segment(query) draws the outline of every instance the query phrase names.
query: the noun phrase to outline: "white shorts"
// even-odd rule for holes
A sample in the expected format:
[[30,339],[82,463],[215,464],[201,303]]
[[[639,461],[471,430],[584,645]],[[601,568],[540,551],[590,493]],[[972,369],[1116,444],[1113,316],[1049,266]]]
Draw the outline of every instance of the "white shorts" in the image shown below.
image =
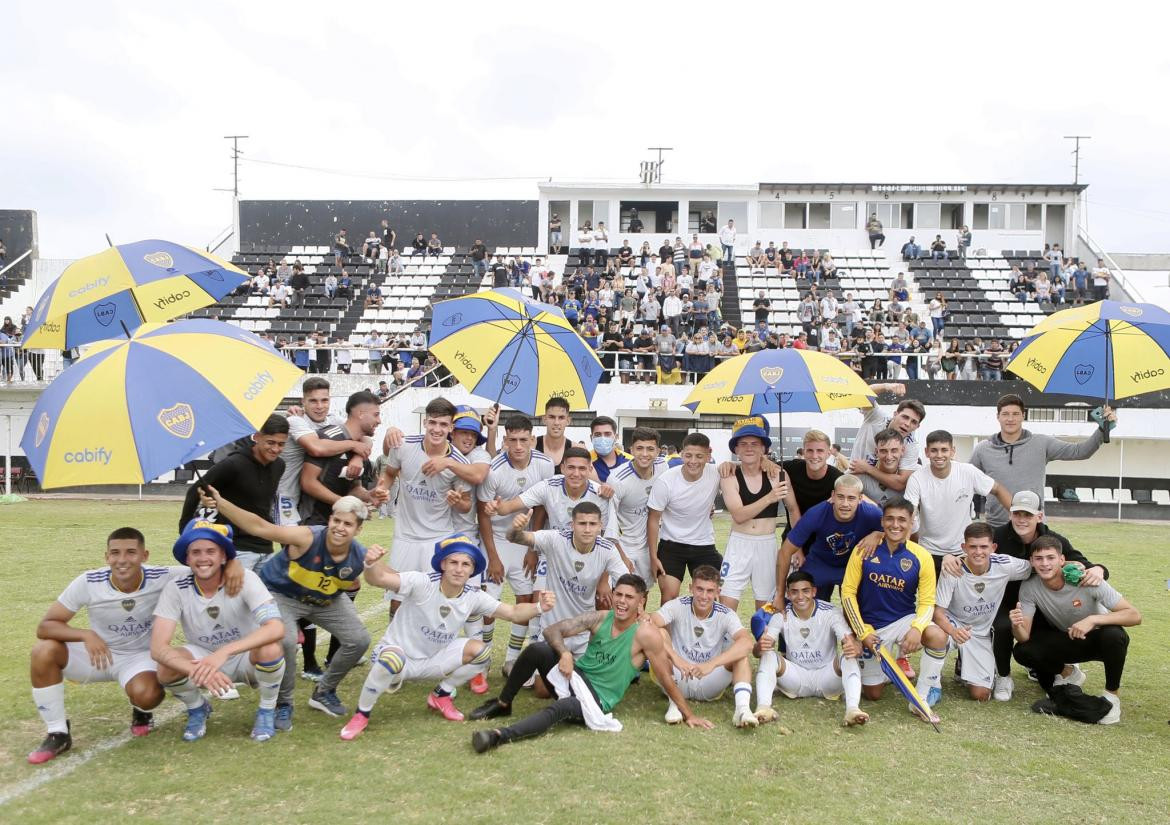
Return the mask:
[[[256,686],[255,666],[250,660],[250,653],[246,651],[234,655],[228,658],[220,671],[234,682]],[[201,659],[210,655],[214,651],[192,644],[187,644],[182,647],[191,653],[195,659]]]
[[[648,546],[629,548],[623,542],[622,549],[626,556],[634,565],[634,573],[641,577],[649,588],[653,587],[656,581],[652,574]],[[611,579],[611,588],[615,583],[617,579]]]
[[463,665],[464,648],[472,639],[461,637],[455,639],[431,657],[423,658],[409,658],[396,646],[380,642],[375,646],[371,655],[371,661],[377,666],[377,660],[382,651],[388,648],[396,649],[404,660],[404,668],[400,676],[400,681],[415,680],[437,680],[448,676]]
[[782,694],[791,699],[818,697],[837,699],[843,692],[842,677],[836,673],[833,663],[815,669],[811,669],[789,660],[784,660],[784,672],[778,675],[777,687]]
[[[908,633],[915,618],[915,614],[909,614],[884,627],[876,629],[876,633],[886,647],[895,658],[901,656],[900,649],[901,639]],[[862,685],[877,685],[885,683],[888,679],[882,670],[879,659],[866,650],[859,660]]]
[[392,544],[389,556],[389,566],[398,572],[419,572],[428,573],[432,572],[431,561],[434,555],[434,549],[435,541],[416,541],[398,538],[394,538]]
[[[533,580],[524,572],[523,561],[524,557],[528,550],[526,546],[514,544],[496,537],[495,542],[496,549],[504,568],[504,579],[510,586],[514,595],[519,596],[531,595],[533,591]],[[499,598],[503,588],[503,582],[497,583],[485,579],[486,592],[495,598]]]
[[719,665],[709,674],[700,678],[686,678],[677,667],[672,667],[673,679],[687,701],[713,701],[719,698],[732,683],[732,672],[725,667]]
[[63,678],[76,683],[83,683],[117,681],[123,689],[139,673],[157,671],[157,665],[148,650],[130,653],[122,653],[111,650],[112,665],[101,670],[93,666],[83,641],[71,641],[65,643],[68,653],[67,663],[63,671]]
[[721,594],[738,600],[750,579],[754,598],[758,601],[769,601],[775,596],[776,584],[777,543],[775,533],[758,536],[747,535],[732,531],[729,536],[720,573],[722,578]]
[[[565,648],[573,655],[575,659],[580,658],[585,653],[591,638],[591,634],[586,632],[563,638]],[[546,616],[540,615],[531,620],[528,626],[530,641],[544,641],[542,621],[546,621]]]
[[974,636],[960,646],[952,639],[948,639],[948,650],[958,650],[961,657],[961,677],[963,681],[975,687],[992,688],[996,671],[992,639],[990,635],[984,637]]

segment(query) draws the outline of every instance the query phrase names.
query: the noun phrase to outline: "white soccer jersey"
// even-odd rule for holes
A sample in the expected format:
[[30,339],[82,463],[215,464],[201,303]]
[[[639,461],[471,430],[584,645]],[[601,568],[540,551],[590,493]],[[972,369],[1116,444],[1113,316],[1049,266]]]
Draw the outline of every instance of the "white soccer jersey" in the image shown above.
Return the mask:
[[[468,513],[461,513],[453,509],[451,513],[453,525],[453,532],[463,533],[473,538],[478,538],[479,532],[476,501],[478,488],[483,485],[477,485],[475,489],[471,489],[469,485],[464,484],[465,489],[470,489],[471,508]],[[471,452],[463,456],[469,464],[492,464],[492,458],[483,446],[475,446]]]
[[298,440],[307,436],[315,436],[318,430],[330,426],[340,426],[344,424],[345,418],[329,413],[323,422],[314,422],[306,416],[288,416],[289,430],[288,439],[282,451],[281,456],[285,463],[285,469],[278,485],[277,492],[278,498],[290,500],[294,509],[301,495],[300,475],[305,459],[305,450]]
[[692,597],[688,595],[672,600],[661,606],[658,613],[667,626],[673,648],[690,662],[702,663],[721,653],[729,647],[735,634],[744,628],[735,611],[716,601],[709,615],[701,620],[695,613]]
[[905,499],[915,506],[916,525],[920,544],[934,555],[959,554],[964,530],[971,521],[974,494],[989,495],[995,483],[991,477],[969,463],[953,461],[948,476],[942,479],[935,477],[928,465],[911,473],[904,492]]
[[[540,451],[532,450],[528,464],[524,469],[513,466],[506,451],[499,454],[492,462],[488,478],[478,487],[478,499],[482,502],[492,501],[497,497],[504,501],[517,497],[536,484],[554,476],[554,466],[551,460]],[[515,514],[494,516],[492,520],[493,534],[497,540],[504,540]]]
[[569,528],[572,518],[571,511],[577,504],[588,501],[600,507],[604,536],[616,536],[617,525],[615,520],[610,520],[610,502],[600,495],[598,483],[588,479],[586,490],[579,499],[573,499],[566,493],[564,475],[555,475],[531,486],[519,496],[522,502],[530,508],[540,505],[544,507],[548,517],[547,528],[552,529]]
[[499,601],[477,587],[466,586],[454,597],[445,596],[440,587],[441,573],[401,572],[399,576],[401,581],[397,596],[401,603],[380,644],[399,647],[409,659],[425,659],[435,656],[458,637],[469,617],[494,614],[500,605]]
[[[424,475],[421,468],[431,458],[424,451],[424,435],[413,435],[405,437],[405,443],[400,447],[391,449],[386,456],[388,466],[398,470],[399,491],[395,522],[395,537],[414,542],[434,541],[452,534],[456,528],[452,515],[453,511],[446,501],[446,493],[453,489],[460,490],[470,489],[468,485],[458,479],[451,470],[445,470],[433,476]],[[471,463],[448,443],[448,456],[457,462]]]
[[542,530],[535,532],[535,549],[543,556],[537,576],[544,575],[547,588],[556,594],[557,602],[553,609],[541,617],[541,625],[546,627],[555,622],[595,610],[595,597],[598,583],[603,575],[616,578],[628,572],[612,541],[598,537],[592,552],[581,553],[573,545],[571,528],[558,530]]
[[808,619],[800,619],[789,602],[784,612],[774,614],[769,622],[766,633],[775,640],[783,634],[786,659],[809,669],[818,669],[832,664],[835,659],[838,642],[852,632],[840,610],[828,602],[816,600],[813,612]]
[[642,478],[635,469],[632,461],[624,463],[609,476],[608,483],[616,490],[610,504],[615,510],[623,549],[629,554],[630,550],[644,549],[648,547],[647,530],[648,500],[654,483],[668,468],[667,459],[660,457],[653,462],[650,478]]
[[715,466],[708,463],[697,481],[691,482],[684,478],[682,465],[669,469],[656,479],[648,499],[647,507],[662,513],[659,538],[693,546],[715,545],[715,537],[711,511],[720,483],[719,473]]
[[228,597],[222,586],[209,598],[202,596],[193,574],[177,578],[164,588],[155,610],[155,616],[180,622],[186,641],[212,651],[243,638],[261,625],[255,618],[255,611],[263,605],[275,601],[258,575],[245,569],[242,591],[234,597]]
[[143,565],[143,581],[137,590],[128,593],[118,590],[110,583],[110,567],[87,571],[76,577],[57,598],[58,603],[74,613],[86,608],[90,627],[113,652],[122,653],[149,651],[151,629],[156,606],[165,587],[172,581],[190,573],[189,568],[178,566],[169,567]]
[[[871,466],[877,466],[878,462],[876,452],[876,435],[890,426],[893,412],[874,403],[863,412],[863,422],[856,435],[850,458],[864,460]],[[921,446],[914,432],[904,438],[904,449],[900,469],[916,469],[919,465]]]
[[1001,554],[991,554],[989,571],[980,576],[969,571],[965,565],[960,576],[939,575],[936,591],[936,606],[943,608],[952,624],[968,626],[974,636],[988,636],[1004,595],[1007,583],[1011,581],[1022,581],[1030,575],[1031,567],[1028,561]]

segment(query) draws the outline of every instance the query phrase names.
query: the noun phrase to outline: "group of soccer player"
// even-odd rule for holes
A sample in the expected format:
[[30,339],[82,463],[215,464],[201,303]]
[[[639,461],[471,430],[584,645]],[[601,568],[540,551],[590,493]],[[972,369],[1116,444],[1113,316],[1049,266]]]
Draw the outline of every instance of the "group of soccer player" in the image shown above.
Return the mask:
[[[458,688],[488,694],[496,619],[510,623],[500,692],[469,712],[471,720],[504,720],[525,687],[552,702],[526,718],[476,731],[471,743],[478,753],[573,720],[597,730],[621,730],[612,710],[645,672],[666,696],[665,721],[710,729],[693,703],[715,701],[731,688],[734,726],[748,729],[778,719],[773,696],[844,698],[843,725],[859,726],[870,720],[860,701],[879,699],[890,678],[919,695],[910,710],[935,723],[945,659],[956,651],[956,674],[974,700],[1012,698],[1011,657],[1027,667],[1051,698],[1086,681],[1079,662],[1104,662],[1104,723],[1117,722],[1128,635],[1141,614],[1104,580],[1110,575],[1042,523],[1041,496],[1046,461],[1091,456],[1100,433],[1076,445],[1027,432],[1023,400],[1005,395],[998,404],[999,434],[978,446],[970,464],[955,461],[953,437],[943,430],[917,435],[927,410],[915,399],[867,409],[850,459],[834,455],[828,435],[810,429],[798,458],[775,464],[764,418],[738,420],[728,445],[736,460],[715,465],[708,436],[692,431],[669,457],[656,430],[636,426],[619,446],[617,422],[603,415],[590,422],[591,450],[567,439],[569,403],[557,397],[547,403],[538,439],[528,415],[485,413],[435,397],[426,407],[419,436],[388,428],[377,465],[369,461],[380,418],[378,398],[362,391],[347,399],[345,420],[329,418],[329,384],[317,376],[305,381],[303,407],[272,418],[241,451],[216,465],[189,495],[172,567],[151,565],[143,533],[127,526],[109,534],[103,567],[78,575],[45,614],[32,655],[33,698],[48,733],[28,761],[47,762],[72,746],[63,682],[118,681],[132,704],[132,734],[150,733],[153,711],[169,692],[187,708],[184,741],[205,736],[212,697],[227,697],[240,682],[259,689],[252,738],[260,742],[292,729],[297,646],[317,684],[308,705],[345,721],[339,736],[350,741],[367,729],[379,698],[410,680],[433,683],[426,705],[449,721],[466,719],[454,700]],[[391,621],[372,651],[353,713],[337,697],[337,686],[364,657],[372,640],[352,601],[362,580],[387,592]],[[389,549],[358,542],[364,523],[383,506],[394,506],[394,537]],[[712,516],[719,498],[733,523],[723,553],[719,553]],[[315,674],[315,626],[333,636],[326,670]],[[749,584],[757,610],[746,628],[736,612]],[[988,497],[987,520],[971,520],[978,497]],[[660,588],[659,610],[647,610],[648,589]],[[903,385],[883,384],[873,389],[904,395]],[[70,624],[84,607],[89,629]],[[916,675],[907,657],[922,650]],[[507,581],[515,604],[500,601]]]

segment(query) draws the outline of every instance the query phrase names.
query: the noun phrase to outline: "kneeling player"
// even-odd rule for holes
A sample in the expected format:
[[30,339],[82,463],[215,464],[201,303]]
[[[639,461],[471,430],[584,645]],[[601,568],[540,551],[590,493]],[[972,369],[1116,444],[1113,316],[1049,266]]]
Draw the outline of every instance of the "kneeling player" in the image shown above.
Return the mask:
[[[881,543],[871,555],[855,548],[848,562],[842,586],[843,610],[853,631],[867,651],[860,663],[863,695],[870,700],[881,697],[887,678],[881,667],[877,651],[880,644],[898,645],[902,659],[921,648],[924,656],[942,660],[945,656],[947,637],[932,621],[935,601],[935,577],[933,560],[925,549],[908,539],[914,515],[914,506],[903,498],[891,498],[883,506]],[[931,707],[942,698],[937,670],[931,675],[919,673],[917,691]]]
[[[733,724],[737,727],[756,727],[758,722],[751,710],[751,670],[748,658],[752,648],[751,634],[742,624],[734,611],[718,601],[720,593],[719,573],[713,566],[701,565],[691,575],[691,595],[669,601],[650,617],[652,624],[667,631],[667,652],[671,662],[673,680],[688,700],[711,701],[719,698],[734,679],[733,697],[735,705]],[[670,700],[665,718],[668,725],[683,722],[683,714],[674,702]]]
[[[937,584],[934,621],[949,638],[948,650],[957,649],[962,660],[961,678],[967,685],[970,697],[978,701],[988,701],[991,697],[996,671],[992,640],[993,623],[1003,601],[1008,582],[1025,580],[1031,573],[1029,561],[995,553],[994,529],[984,522],[975,522],[965,527],[962,548],[966,558],[957,577],[943,573]],[[925,674],[941,673],[945,661],[924,655],[919,669]]]
[[[175,559],[190,567],[190,574],[169,583],[162,592],[155,610],[150,652],[158,664],[158,680],[187,707],[187,721],[182,737],[184,741],[196,741],[205,735],[207,718],[213,708],[200,691],[201,687],[222,694],[239,681],[258,686],[260,698],[251,737],[258,742],[270,739],[275,733],[275,708],[285,665],[281,642],[284,636],[284,626],[276,602],[255,573],[246,570],[240,595],[228,596],[223,587],[224,566],[236,556],[231,526],[193,519],[173,546]],[[188,644],[179,647],[171,646],[175,631],[180,622]]]
[[454,722],[464,718],[451,699],[455,689],[483,671],[490,660],[490,650],[481,640],[459,636],[469,615],[480,615],[525,623],[555,606],[555,594],[543,592],[538,603],[506,605],[467,581],[482,574],[487,564],[481,548],[464,535],[452,535],[436,543],[431,561],[432,573],[393,570],[382,561],[366,568],[365,577],[369,583],[396,593],[401,603],[381,641],[374,648],[371,670],[363,686],[355,714],[340,732],[341,739],[353,740],[368,726],[373,707],[383,693],[397,690],[405,680],[442,680],[427,697],[427,706]]
[[[759,643],[760,663],[757,675],[757,719],[763,724],[778,717],[770,702],[777,684],[782,694],[792,699],[815,697],[834,699],[844,694],[846,707],[843,722],[844,726],[863,725],[869,720],[868,714],[860,710],[861,678],[858,660],[862,649],[840,610],[831,604],[816,598],[817,584],[810,572],[799,570],[788,575],[786,586],[787,604],[783,612],[773,614]],[[779,640],[783,635],[785,652],[780,656]],[[842,654],[837,656],[837,644],[841,644]]]
[[[64,679],[79,683],[117,680],[132,704],[131,734],[142,737],[152,731],[152,711],[166,696],[156,676],[156,665],[150,654],[151,619],[163,588],[173,579],[189,574],[186,568],[145,565],[149,555],[142,532],[127,526],[110,533],[104,558],[109,566],[81,573],[60,595],[37,627],[38,641],[31,652],[31,675],[33,699],[48,731],[44,742],[27,757],[31,764],[45,763],[71,747],[71,735],[65,710]],[[79,610],[86,608],[90,629],[74,628],[69,623]],[[234,563],[234,589],[238,591],[243,569]]]

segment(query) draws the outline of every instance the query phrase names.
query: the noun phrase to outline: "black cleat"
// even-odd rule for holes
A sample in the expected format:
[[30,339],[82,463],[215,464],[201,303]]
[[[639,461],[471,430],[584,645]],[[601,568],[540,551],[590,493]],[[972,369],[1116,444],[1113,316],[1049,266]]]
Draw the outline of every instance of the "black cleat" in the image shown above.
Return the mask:
[[483,753],[497,746],[501,743],[501,738],[500,733],[496,730],[489,729],[477,731],[472,735],[472,746],[476,753]]
[[154,725],[152,713],[135,708],[132,708],[132,717],[130,725],[130,730],[133,736],[139,737],[148,735],[153,729]]
[[39,746],[27,756],[29,764],[42,764],[69,750],[72,745],[71,733],[67,732],[50,732]]
[[503,704],[497,699],[493,698],[488,700],[484,703],[472,711],[469,715],[470,720],[479,720],[510,716],[512,711],[511,706]]

